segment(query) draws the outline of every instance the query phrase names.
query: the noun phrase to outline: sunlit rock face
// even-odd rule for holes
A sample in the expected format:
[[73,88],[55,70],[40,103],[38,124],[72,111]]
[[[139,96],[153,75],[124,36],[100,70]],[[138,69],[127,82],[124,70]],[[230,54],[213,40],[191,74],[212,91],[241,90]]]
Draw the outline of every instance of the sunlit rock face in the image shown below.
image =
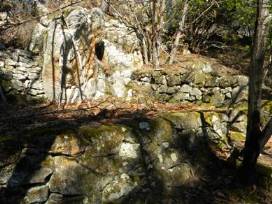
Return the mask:
[[[64,11],[62,16],[54,17],[42,17],[34,29],[29,47],[30,52],[19,50],[1,51],[0,66],[2,74],[7,81],[1,82],[4,92],[16,95],[22,95],[35,98],[43,98],[65,103],[71,103],[87,99],[96,99],[108,95],[126,98],[130,98],[132,91],[127,84],[131,81],[131,76],[134,70],[141,68],[142,64],[142,57],[140,52],[138,40],[135,34],[120,22],[106,17],[99,8],[95,8],[88,10],[81,7],[73,7]],[[10,75],[12,75],[13,81],[8,80]],[[17,90],[20,92],[10,92],[11,89]],[[14,53],[19,53],[17,57],[13,57]],[[30,77],[28,71],[34,72]]]
[[[105,28],[105,21],[103,12],[97,8],[90,11],[78,7],[65,16],[64,18],[51,21],[48,27],[47,34],[44,44],[44,57],[42,78],[46,95],[49,99],[64,102],[74,102],[85,99],[95,99],[105,95],[111,95],[121,97],[126,97],[128,92],[126,86],[130,80],[131,75],[133,70],[137,69],[141,64],[141,56],[134,49],[127,53],[124,49],[126,42],[124,36],[127,28],[117,23],[120,27],[115,30],[114,36],[110,34],[115,28],[116,23],[108,22]],[[124,41],[114,41],[113,37],[122,38]],[[108,39],[103,39],[105,35]]]

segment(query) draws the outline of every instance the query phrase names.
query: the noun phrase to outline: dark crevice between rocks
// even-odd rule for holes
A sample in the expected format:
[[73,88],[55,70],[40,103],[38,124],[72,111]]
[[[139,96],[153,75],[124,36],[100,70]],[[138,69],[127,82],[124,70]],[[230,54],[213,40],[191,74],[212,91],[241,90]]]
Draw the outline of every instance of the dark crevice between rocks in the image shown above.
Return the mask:
[[78,164],[82,167],[86,169],[90,172],[98,176],[105,176],[108,174],[105,174],[98,172],[94,169],[88,166],[83,164],[84,163],[79,162],[77,159],[75,160],[77,163]]
[[153,164],[154,160],[146,149],[146,139],[151,140],[153,139],[144,131],[153,131],[151,130],[140,130],[139,123],[143,121],[150,123],[152,121],[143,115],[135,117],[132,121],[122,121],[122,124],[124,124],[131,128],[133,135],[135,135],[138,144],[140,144],[140,163],[144,169],[145,174],[144,177],[144,183],[136,188],[127,195],[123,197],[121,203],[125,204],[130,203],[134,203],[136,199],[146,203],[160,203],[164,194],[164,186],[161,180],[157,175],[156,171]]
[[101,61],[103,60],[105,48],[105,44],[104,41],[100,41],[96,43],[95,46],[95,54],[97,58]]

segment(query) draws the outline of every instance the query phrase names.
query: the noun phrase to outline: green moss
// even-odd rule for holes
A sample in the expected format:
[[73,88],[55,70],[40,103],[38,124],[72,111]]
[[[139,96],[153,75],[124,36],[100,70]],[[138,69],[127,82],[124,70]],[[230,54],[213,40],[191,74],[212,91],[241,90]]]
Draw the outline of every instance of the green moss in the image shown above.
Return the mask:
[[87,139],[97,138],[103,136],[103,134],[112,132],[113,133],[119,132],[119,133],[123,134],[123,130],[121,126],[113,125],[102,125],[98,127],[93,127],[86,125],[79,127],[79,133],[85,137]]
[[205,121],[208,125],[212,126],[212,120],[213,116],[215,116],[219,118],[219,114],[215,112],[206,112],[205,114],[204,112],[204,117]]
[[163,132],[167,133],[168,136],[167,137],[171,135],[172,135],[172,128],[171,123],[163,118],[159,118],[161,117],[157,118],[151,122],[152,129],[155,130],[163,131]]
[[243,133],[239,132],[230,131],[229,135],[232,140],[235,141],[245,141],[245,135]]
[[201,123],[200,114],[197,112],[178,112],[180,113],[175,112],[173,113],[167,113],[161,114],[161,117],[166,119],[167,120],[172,122],[177,128],[188,129],[196,129],[200,128],[202,124]]
[[233,108],[239,111],[241,111],[245,113],[246,115],[248,108],[248,104],[246,103],[237,103],[239,104],[235,104],[234,103]]
[[264,101],[262,105],[263,110],[268,112],[271,113],[272,113],[272,101],[268,100],[270,101]]
[[116,153],[116,149],[122,142],[125,137],[125,134],[127,134],[127,130],[126,127],[124,127],[116,125],[102,125],[98,127],[94,127],[88,126],[84,126],[80,127],[79,131],[79,135],[82,137],[83,141],[87,142],[91,147],[90,150],[90,155],[95,155],[99,156],[111,154]]

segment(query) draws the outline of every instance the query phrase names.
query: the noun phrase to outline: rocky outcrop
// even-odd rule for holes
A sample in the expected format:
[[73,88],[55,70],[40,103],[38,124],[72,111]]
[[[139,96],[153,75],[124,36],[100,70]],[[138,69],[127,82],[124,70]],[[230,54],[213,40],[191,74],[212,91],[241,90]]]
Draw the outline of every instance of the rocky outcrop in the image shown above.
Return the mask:
[[[101,10],[97,9],[87,10],[79,7],[69,12],[61,19],[51,21],[48,26],[47,35],[44,45],[44,49],[43,80],[46,96],[50,99],[58,100],[62,102],[73,102],[86,99],[95,99],[107,94],[120,97],[125,97],[128,95],[126,87],[133,70],[137,69],[137,65],[141,60],[141,56],[134,56],[134,50],[125,51],[124,47],[130,42],[125,39],[124,34],[127,28],[118,22],[109,21],[105,24],[104,15]],[[116,41],[112,37],[122,39],[123,41]],[[111,34],[114,29],[114,35]]]
[[[245,139],[243,130],[239,130],[242,121],[245,126],[243,115],[230,125],[236,113],[218,113],[210,111],[174,112],[162,113],[153,119],[147,118],[125,119],[113,124],[86,123],[78,127],[70,126],[69,130],[56,131],[56,127],[41,127],[32,129],[29,133],[20,134],[21,147],[16,141],[16,137],[1,137],[0,144],[1,161],[0,166],[0,203],[16,203],[20,201],[24,203],[123,203],[131,199],[134,203],[146,201],[150,197],[156,202],[165,197],[170,196],[178,189],[188,185],[193,186],[198,183],[200,178],[204,178],[211,172],[211,168],[215,168],[216,157],[222,159],[227,158],[230,153],[229,139],[240,142]],[[266,111],[272,112],[271,106],[266,105]],[[60,123],[55,125],[59,127]]]
[[[96,99],[106,95],[110,95],[120,97],[131,97],[131,91],[128,86],[133,71],[141,67],[142,63],[142,58],[139,49],[137,37],[133,32],[117,20],[110,19],[106,18],[101,10],[97,8],[90,10],[84,9],[80,7],[74,7],[65,11],[63,15],[59,18],[42,17],[39,23],[35,27],[29,48],[30,52],[20,50],[2,51],[0,65],[1,72],[7,73],[11,70],[15,72],[11,66],[24,60],[20,65],[20,70],[26,70],[31,66],[33,71],[38,73],[37,80],[35,79],[39,85],[41,84],[42,91],[38,93],[32,93],[36,98],[43,97],[46,99],[69,103],[87,99]],[[8,54],[12,52],[28,53],[26,59],[15,59],[15,62],[10,64],[4,64],[4,61],[9,61],[14,59]],[[13,86],[13,81],[22,81],[22,78],[28,78],[28,74],[24,71],[18,77],[17,73],[12,76],[14,79],[9,86]],[[5,82],[3,88],[5,93],[9,93],[16,96],[21,95],[27,96],[30,94],[20,91],[11,93]],[[30,80],[30,85],[21,85],[19,86],[33,90],[38,88],[31,87],[31,82],[33,76]],[[31,57],[35,55],[40,55],[39,61]],[[14,83],[14,89],[17,89],[18,83]],[[6,75],[2,78],[9,80]]]

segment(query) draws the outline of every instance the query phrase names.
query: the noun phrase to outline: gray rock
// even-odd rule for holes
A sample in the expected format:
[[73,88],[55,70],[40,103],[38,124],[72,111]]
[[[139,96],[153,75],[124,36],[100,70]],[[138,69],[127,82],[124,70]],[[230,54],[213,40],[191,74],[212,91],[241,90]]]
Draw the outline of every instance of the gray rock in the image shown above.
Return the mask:
[[34,29],[29,47],[29,50],[34,53],[38,54],[42,52],[43,50],[43,42],[46,31],[47,33],[47,28],[43,25],[39,23],[38,23]]
[[102,192],[102,201],[103,203],[112,202],[116,202],[123,197],[127,195],[137,186],[137,182],[133,182],[131,178],[126,174],[122,174],[119,176],[114,178],[112,182],[108,183]]
[[211,73],[215,71],[213,70],[211,65],[209,64],[204,64],[201,68],[204,73]]
[[142,130],[146,130],[147,131],[151,130],[150,124],[147,122],[140,122],[139,124],[139,128]]
[[195,97],[197,100],[201,100],[202,96],[202,92],[197,88],[193,88],[191,92],[190,91],[190,95],[195,96]]
[[50,179],[49,184],[50,191],[56,193],[60,193],[64,195],[78,195],[83,194],[83,188],[81,183],[82,181],[81,179],[83,174],[87,171],[74,160],[68,159],[64,157],[58,156],[54,158],[55,166],[55,170],[53,174]]
[[249,81],[248,77],[247,76],[239,75],[237,76],[236,76],[238,83],[239,86],[247,86]]
[[187,93],[191,93],[192,91],[192,87],[186,84],[185,84],[181,86],[180,92]]
[[157,91],[159,94],[163,93],[167,93],[168,89],[167,85],[162,85],[157,88]]
[[169,74],[167,78],[167,85],[171,87],[174,86],[180,85],[182,83],[180,75],[174,74]]
[[213,115],[211,120],[214,131],[221,137],[222,137],[222,138],[226,136],[227,130],[227,124],[222,122],[219,117],[218,117],[215,115]]
[[44,167],[34,172],[34,174],[32,175],[30,180],[29,181],[30,184],[40,184],[45,183],[47,178],[53,173],[52,169]]
[[214,88],[213,91],[213,95],[212,95],[210,100],[212,101],[210,102],[216,106],[220,106],[224,104],[225,100],[225,95],[221,93],[221,92],[220,88],[216,87],[218,88]]
[[34,187],[29,189],[24,199],[24,202],[31,204],[34,203],[41,203],[45,202],[48,198],[49,194],[49,190],[48,186],[37,186],[39,187]]
[[138,157],[139,153],[139,146],[140,146],[139,144],[123,143],[122,142],[119,152],[119,156],[125,159],[136,159]]
[[165,76],[164,75],[163,76],[161,72],[157,71],[156,71],[152,73],[152,76],[154,80],[154,83],[159,85],[163,85],[167,86],[167,80]]
[[5,66],[5,62],[4,61],[0,61],[0,68],[3,68]]
[[194,72],[193,74],[194,82],[197,86],[202,87],[205,85],[206,81],[206,77],[207,75],[205,73],[201,72]]
[[178,93],[174,95],[174,97],[170,100],[173,102],[175,102],[186,101],[190,99],[190,94],[189,93],[179,92]]
[[232,96],[236,103],[243,101],[246,101],[248,98],[248,88],[246,87],[240,86],[242,87],[238,86],[234,88],[233,88],[232,92]]
[[60,194],[52,193],[51,193],[47,201],[46,200],[46,204],[73,204],[90,203],[95,203],[91,201],[84,197],[79,195],[80,196],[73,196],[69,197],[69,196],[67,197]]

